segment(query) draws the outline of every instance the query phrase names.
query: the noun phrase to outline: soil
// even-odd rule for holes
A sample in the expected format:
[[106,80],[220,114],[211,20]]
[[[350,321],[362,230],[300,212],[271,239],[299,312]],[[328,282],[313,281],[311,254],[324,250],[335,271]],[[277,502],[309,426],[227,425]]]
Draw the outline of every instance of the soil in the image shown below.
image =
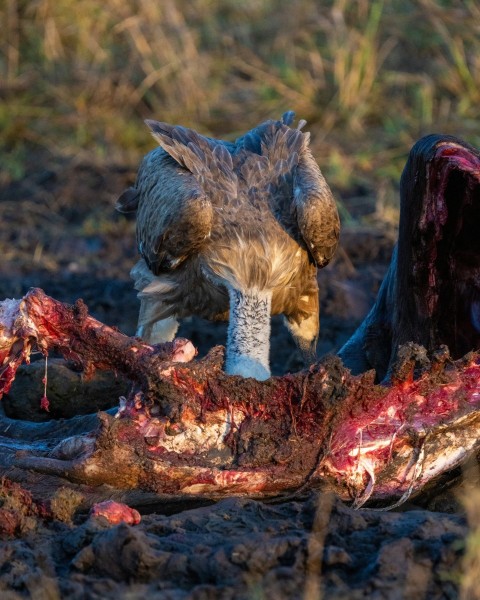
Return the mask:
[[[47,599],[156,598],[160,599],[273,598],[452,598],[458,597],[462,555],[468,530],[465,514],[452,495],[429,498],[428,509],[411,505],[399,511],[354,510],[327,495],[314,494],[275,505],[238,497],[169,514],[163,505],[152,506],[139,525],[109,525],[105,519],[72,512],[50,521],[40,512],[25,514],[10,532],[3,528],[5,538],[0,544],[0,597]],[[128,273],[136,259],[134,222],[114,211],[115,198],[136,178],[134,169],[62,161],[39,156],[32,163],[29,177],[0,189],[0,251],[0,298],[19,297],[33,286],[60,300],[70,302],[82,297],[92,315],[132,336],[135,330],[138,304]],[[396,233],[386,227],[343,227],[340,250],[332,263],[319,274],[321,294],[321,335],[317,354],[334,353],[348,339],[371,305],[389,263]],[[115,405],[125,383],[108,378],[92,392],[70,379],[65,389],[60,381],[48,383],[52,414],[39,410],[44,362],[22,369],[5,403],[5,410],[24,419],[41,420],[73,414],[67,410],[93,411]],[[272,324],[271,363],[275,375],[301,368],[300,357],[280,317],[275,317]],[[178,335],[191,339],[203,356],[213,345],[226,342],[226,324],[191,318],[182,324]],[[10,494],[0,495],[0,510],[8,506]],[[68,390],[76,389],[78,402]]]

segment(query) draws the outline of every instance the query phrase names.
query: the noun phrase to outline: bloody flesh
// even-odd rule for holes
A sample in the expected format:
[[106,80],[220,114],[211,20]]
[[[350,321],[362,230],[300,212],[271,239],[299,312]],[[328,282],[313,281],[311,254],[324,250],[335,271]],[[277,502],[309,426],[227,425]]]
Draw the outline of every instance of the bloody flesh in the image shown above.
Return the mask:
[[17,348],[21,339],[24,360],[34,345],[46,352],[55,348],[90,368],[123,368],[135,383],[130,397],[122,403],[117,418],[102,416],[100,429],[88,435],[62,441],[46,457],[33,454],[16,459],[16,465],[92,485],[106,483],[121,488],[140,488],[153,492],[182,495],[197,494],[212,497],[234,494],[261,496],[282,495],[304,486],[329,485],[344,499],[354,499],[358,506],[369,498],[387,502],[404,499],[478,450],[480,367],[476,352],[453,364],[444,351],[419,378],[412,380],[417,347],[413,346],[396,367],[393,386],[387,387],[373,384],[373,373],[353,377],[337,358],[331,357],[304,371],[263,382],[224,375],[218,350],[200,361],[174,362],[176,346],[186,347],[184,342],[157,347],[149,346],[102,325],[83,310],[53,300],[38,290],[33,290],[18,303],[18,311],[9,330],[3,329],[1,351],[7,357],[8,347]]

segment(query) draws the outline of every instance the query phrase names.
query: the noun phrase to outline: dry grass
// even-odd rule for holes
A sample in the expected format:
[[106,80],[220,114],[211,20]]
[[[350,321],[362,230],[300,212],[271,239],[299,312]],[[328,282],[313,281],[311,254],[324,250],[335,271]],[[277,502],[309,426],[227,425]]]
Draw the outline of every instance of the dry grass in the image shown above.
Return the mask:
[[466,486],[466,490],[461,497],[462,503],[466,511],[470,532],[466,541],[465,554],[463,559],[462,572],[460,579],[460,600],[480,600],[480,589],[479,585],[480,577],[480,488],[471,486]]
[[325,539],[328,533],[328,528],[334,501],[333,495],[327,493],[318,496],[316,512],[311,534],[308,541],[305,586],[303,592],[303,600],[322,600],[323,596],[322,575],[322,567],[325,543]]
[[378,187],[377,210],[385,216],[396,196],[395,188],[409,147],[418,136],[433,130],[455,133],[478,145],[480,140],[476,118],[480,97],[480,10],[476,1],[396,0],[327,0],[248,0],[244,2],[203,0],[106,0],[100,3],[95,0],[0,0],[0,20],[5,26],[0,47],[0,121],[3,182],[23,176],[33,149],[60,155],[86,155],[91,159],[137,163],[141,155],[153,145],[141,120],[148,117],[195,126],[204,133],[233,136],[248,127],[291,108],[310,122],[316,154],[328,179],[339,195],[358,187],[367,196]]

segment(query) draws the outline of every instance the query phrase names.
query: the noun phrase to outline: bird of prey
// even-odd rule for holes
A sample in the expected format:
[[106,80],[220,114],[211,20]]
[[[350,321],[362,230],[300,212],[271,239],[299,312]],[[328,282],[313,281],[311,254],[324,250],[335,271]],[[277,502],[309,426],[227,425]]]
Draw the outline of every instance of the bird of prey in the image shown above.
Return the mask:
[[191,129],[150,120],[146,122],[159,146],[144,157],[135,185],[120,196],[116,208],[122,212],[136,212],[138,248],[141,258],[131,272],[141,300],[137,335],[150,343],[172,340],[176,332],[179,318],[195,315],[212,320],[229,320],[225,369],[227,373],[264,380],[270,376],[269,359],[270,314],[283,314],[287,325],[307,363],[314,361],[319,328],[317,269],[328,264],[337,246],[340,226],[336,205],[329,188],[309,148],[309,134],[301,131],[305,120],[293,129],[294,113],[289,110],[279,121],[267,120],[232,143],[203,136]]

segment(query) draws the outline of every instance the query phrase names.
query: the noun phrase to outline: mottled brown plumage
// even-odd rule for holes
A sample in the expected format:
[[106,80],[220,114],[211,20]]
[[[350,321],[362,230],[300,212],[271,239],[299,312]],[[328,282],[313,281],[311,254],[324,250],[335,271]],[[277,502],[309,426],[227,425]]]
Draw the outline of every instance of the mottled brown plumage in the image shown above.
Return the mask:
[[338,213],[331,193],[308,147],[309,135],[291,126],[295,114],[287,112],[280,121],[267,121],[232,143],[207,138],[187,128],[151,121],[146,121],[160,147],[146,155],[141,165],[135,186],[123,193],[116,206],[120,211],[137,213],[137,241],[142,258],[132,271],[141,300],[138,334],[150,341],[164,341],[172,338],[176,330],[176,319],[194,314],[209,319],[230,319],[227,347],[227,371],[262,378],[268,377],[269,314],[284,313],[289,328],[306,357],[313,358],[319,327],[316,270],[329,263],[337,246],[339,231]]

